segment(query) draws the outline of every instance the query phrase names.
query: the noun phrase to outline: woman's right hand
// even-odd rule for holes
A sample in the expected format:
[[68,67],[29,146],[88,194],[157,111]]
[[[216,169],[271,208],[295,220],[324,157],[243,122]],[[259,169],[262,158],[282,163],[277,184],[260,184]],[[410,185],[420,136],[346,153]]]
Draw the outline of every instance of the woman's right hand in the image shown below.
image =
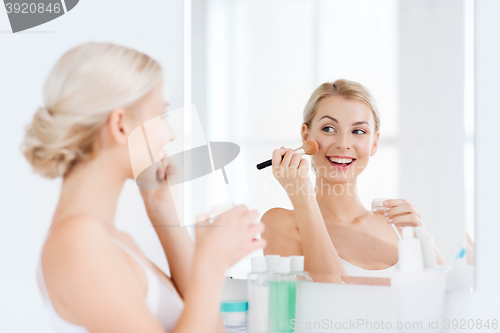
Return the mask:
[[263,223],[253,223],[258,217],[258,212],[254,210],[249,211],[245,205],[239,205],[223,213],[216,218],[213,223],[208,223],[208,214],[205,214],[205,221],[196,223],[195,228],[196,239],[195,246],[196,255],[201,256],[212,262],[215,266],[224,271],[233,265],[247,255],[256,250],[266,246],[266,241],[263,239],[255,239],[255,236],[263,231],[265,227]]
[[314,194],[314,190],[309,175],[309,164],[306,159],[302,158],[302,154],[297,153],[292,150],[281,147],[281,149],[274,149],[272,157],[272,168],[274,176],[282,186],[287,194],[291,199],[295,196],[308,195]]

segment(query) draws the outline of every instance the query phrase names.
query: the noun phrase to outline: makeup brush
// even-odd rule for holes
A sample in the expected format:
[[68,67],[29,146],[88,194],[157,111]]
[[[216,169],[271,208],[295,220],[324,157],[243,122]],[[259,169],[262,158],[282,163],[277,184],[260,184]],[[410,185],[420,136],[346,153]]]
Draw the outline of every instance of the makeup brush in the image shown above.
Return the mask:
[[[317,142],[313,140],[306,140],[301,147],[294,149],[294,151],[299,151],[299,154],[313,155],[317,153],[319,149]],[[271,159],[257,165],[257,169],[261,170],[262,169],[272,165],[272,159]],[[300,152],[301,148],[304,152]],[[282,160],[283,158],[285,156],[282,156]]]

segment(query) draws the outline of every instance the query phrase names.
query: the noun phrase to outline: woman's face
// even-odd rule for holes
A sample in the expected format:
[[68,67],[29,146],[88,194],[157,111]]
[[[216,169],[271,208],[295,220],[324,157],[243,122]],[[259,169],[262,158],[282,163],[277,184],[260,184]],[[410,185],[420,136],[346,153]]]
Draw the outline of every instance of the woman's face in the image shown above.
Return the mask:
[[335,183],[344,183],[357,177],[367,166],[370,156],[374,155],[377,149],[379,133],[375,133],[375,124],[372,109],[362,102],[354,100],[347,100],[338,96],[331,96],[321,101],[309,129],[304,123],[302,128],[303,140],[311,139],[317,142],[319,146],[319,152],[312,157],[318,177],[323,177]]
[[175,139],[175,134],[167,119],[167,108],[168,104],[165,99],[163,84],[159,83],[153,90],[137,107],[133,112],[133,123],[132,128],[134,129],[129,136],[129,152],[135,176],[136,175],[150,165],[163,159],[169,155],[165,147],[167,143]]
[[165,157],[167,152],[165,146],[167,143],[175,139],[175,134],[167,119],[168,114],[167,111],[168,104],[165,97],[163,83],[159,83],[145,100],[141,104],[137,112],[142,120],[141,124],[144,128],[145,134],[155,160]]

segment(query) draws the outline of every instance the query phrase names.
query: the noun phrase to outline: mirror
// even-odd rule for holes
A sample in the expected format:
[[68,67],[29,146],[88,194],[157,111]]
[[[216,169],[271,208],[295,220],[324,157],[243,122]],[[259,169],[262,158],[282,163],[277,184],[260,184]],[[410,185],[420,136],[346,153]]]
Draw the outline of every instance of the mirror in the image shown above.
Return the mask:
[[[303,110],[313,91],[322,83],[345,79],[360,83],[370,91],[378,104],[380,116],[380,137],[376,154],[371,156],[366,168],[357,178],[356,189],[360,200],[368,212],[373,198],[402,198],[415,205],[427,230],[446,263],[449,267],[469,265],[465,269],[472,273],[474,238],[474,110],[473,1],[433,2],[416,0],[346,1],[302,0],[192,0],[192,101],[197,107],[209,140],[233,142],[241,146],[242,168],[232,176],[245,181],[245,203],[263,214],[273,207],[294,209],[283,188],[273,176],[271,168],[257,170],[255,165],[271,158],[273,150],[281,147],[296,148],[302,145]],[[369,259],[358,254],[344,241],[338,252],[370,267]],[[392,233],[390,245],[378,240],[378,250],[397,255],[397,240]],[[375,280],[354,278],[352,283],[382,284]],[[236,266],[235,271],[249,270],[247,261]],[[357,234],[346,233],[345,237],[362,237],[364,231],[357,230]],[[315,183],[315,174],[310,172],[311,181]],[[462,247],[470,250],[463,257]]]

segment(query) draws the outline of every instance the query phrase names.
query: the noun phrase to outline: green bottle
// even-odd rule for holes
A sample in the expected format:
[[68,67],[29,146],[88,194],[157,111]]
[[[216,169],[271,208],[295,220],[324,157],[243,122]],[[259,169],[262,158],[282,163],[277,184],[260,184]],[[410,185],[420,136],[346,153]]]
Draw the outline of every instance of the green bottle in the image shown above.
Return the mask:
[[271,333],[285,333],[294,332],[292,321],[295,317],[296,301],[296,276],[290,273],[290,257],[282,257],[276,259],[276,271],[270,276],[269,283],[270,319],[271,329]]

